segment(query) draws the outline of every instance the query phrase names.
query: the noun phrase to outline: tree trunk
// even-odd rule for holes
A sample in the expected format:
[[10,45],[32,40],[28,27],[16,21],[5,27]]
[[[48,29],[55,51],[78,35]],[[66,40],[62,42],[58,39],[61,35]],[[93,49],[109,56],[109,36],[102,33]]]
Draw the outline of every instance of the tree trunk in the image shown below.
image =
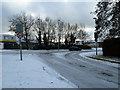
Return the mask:
[[41,44],[41,31],[39,31],[39,38],[38,43],[39,41],[39,47]]
[[28,42],[28,33],[26,27],[25,30],[25,35],[26,39],[25,37],[26,45],[27,51],[29,49]]

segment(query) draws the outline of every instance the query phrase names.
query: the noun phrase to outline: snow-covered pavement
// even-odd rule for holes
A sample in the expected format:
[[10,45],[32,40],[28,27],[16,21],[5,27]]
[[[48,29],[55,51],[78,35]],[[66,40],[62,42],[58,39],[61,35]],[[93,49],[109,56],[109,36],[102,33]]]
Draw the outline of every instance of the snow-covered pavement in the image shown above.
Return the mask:
[[[18,52],[20,51],[16,50],[3,50],[2,53],[2,68],[3,66],[2,73],[2,88],[72,88],[76,87],[76,86],[57,73],[52,69],[43,63],[39,61],[41,61],[41,59],[35,54],[34,53],[35,51],[31,51],[32,50],[27,51],[23,51],[23,61],[20,61]],[[37,54],[39,51],[36,51]],[[46,50],[45,52],[47,52]]]
[[2,55],[0,55],[0,89],[2,89]]

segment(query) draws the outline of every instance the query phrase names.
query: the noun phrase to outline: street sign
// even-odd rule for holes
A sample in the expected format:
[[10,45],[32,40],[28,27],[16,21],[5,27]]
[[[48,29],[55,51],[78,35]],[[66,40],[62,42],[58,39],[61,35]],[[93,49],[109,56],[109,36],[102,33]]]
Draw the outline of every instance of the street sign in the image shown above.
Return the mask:
[[22,62],[22,49],[21,38],[24,36],[23,31],[23,24],[17,24],[16,27],[17,37],[19,38],[20,48],[20,58]]
[[20,39],[25,36],[24,35],[24,34],[20,32],[18,34],[17,32],[17,37]]
[[23,31],[23,24],[17,24],[16,27],[16,31],[17,33],[20,32],[22,33]]

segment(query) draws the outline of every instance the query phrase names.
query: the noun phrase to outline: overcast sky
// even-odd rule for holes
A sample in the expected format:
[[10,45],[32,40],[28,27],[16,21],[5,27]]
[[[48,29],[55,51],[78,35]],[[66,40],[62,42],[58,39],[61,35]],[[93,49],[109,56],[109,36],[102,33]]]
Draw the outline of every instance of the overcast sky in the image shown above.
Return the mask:
[[[91,32],[91,34],[94,30],[94,22],[93,18],[94,16],[89,12],[93,12],[95,10],[96,2],[69,2],[69,0],[62,0],[62,2],[50,2],[52,1],[48,2],[47,1],[45,2],[39,2],[41,1],[33,2],[35,1],[30,2],[27,0],[22,0],[10,2],[8,0],[4,2],[2,2],[2,17],[1,15],[0,20],[2,20],[2,24],[0,22],[0,25],[2,25],[2,30],[0,30],[0,31],[4,33],[4,32],[8,32],[9,20],[12,16],[21,12],[21,11],[25,11],[26,13],[30,14],[35,17],[40,16],[43,18],[47,17],[48,16],[52,18],[52,19],[56,19],[60,18],[66,22],[74,23],[81,24],[79,23],[84,23],[86,26],[86,31]],[[1,2],[0,4],[1,6]],[[1,26],[0,27],[1,29]]]

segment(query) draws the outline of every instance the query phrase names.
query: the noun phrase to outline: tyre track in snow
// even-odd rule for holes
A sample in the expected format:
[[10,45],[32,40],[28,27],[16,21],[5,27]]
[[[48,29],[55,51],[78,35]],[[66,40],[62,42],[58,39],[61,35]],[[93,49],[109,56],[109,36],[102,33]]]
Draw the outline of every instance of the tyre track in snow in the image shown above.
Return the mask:
[[112,88],[112,87],[117,88],[118,86],[118,77],[117,70],[111,66],[106,66],[103,64],[102,66],[102,63],[89,60],[86,59],[81,57],[82,56],[78,56],[80,55],[78,54],[82,52],[65,52],[67,53],[63,53],[63,57],[60,57],[59,54],[55,53],[41,54],[39,54],[39,57],[43,59],[43,62],[47,64],[55,70],[64,77],[76,85],[77,87],[82,88]]
[[105,61],[98,62],[100,61],[96,61],[93,59],[94,60],[89,60],[82,57],[77,53],[75,52],[73,53],[69,53],[66,55],[65,56],[68,60],[73,61],[75,64],[76,62],[76,61],[81,64],[81,66],[87,67],[85,68],[86,70],[84,71],[88,70],[86,71],[91,71],[89,72],[95,75],[95,76],[101,79],[111,82],[118,84],[120,84],[118,81],[118,77],[119,75],[118,71],[119,69],[115,67],[110,65],[107,65],[103,62]]

